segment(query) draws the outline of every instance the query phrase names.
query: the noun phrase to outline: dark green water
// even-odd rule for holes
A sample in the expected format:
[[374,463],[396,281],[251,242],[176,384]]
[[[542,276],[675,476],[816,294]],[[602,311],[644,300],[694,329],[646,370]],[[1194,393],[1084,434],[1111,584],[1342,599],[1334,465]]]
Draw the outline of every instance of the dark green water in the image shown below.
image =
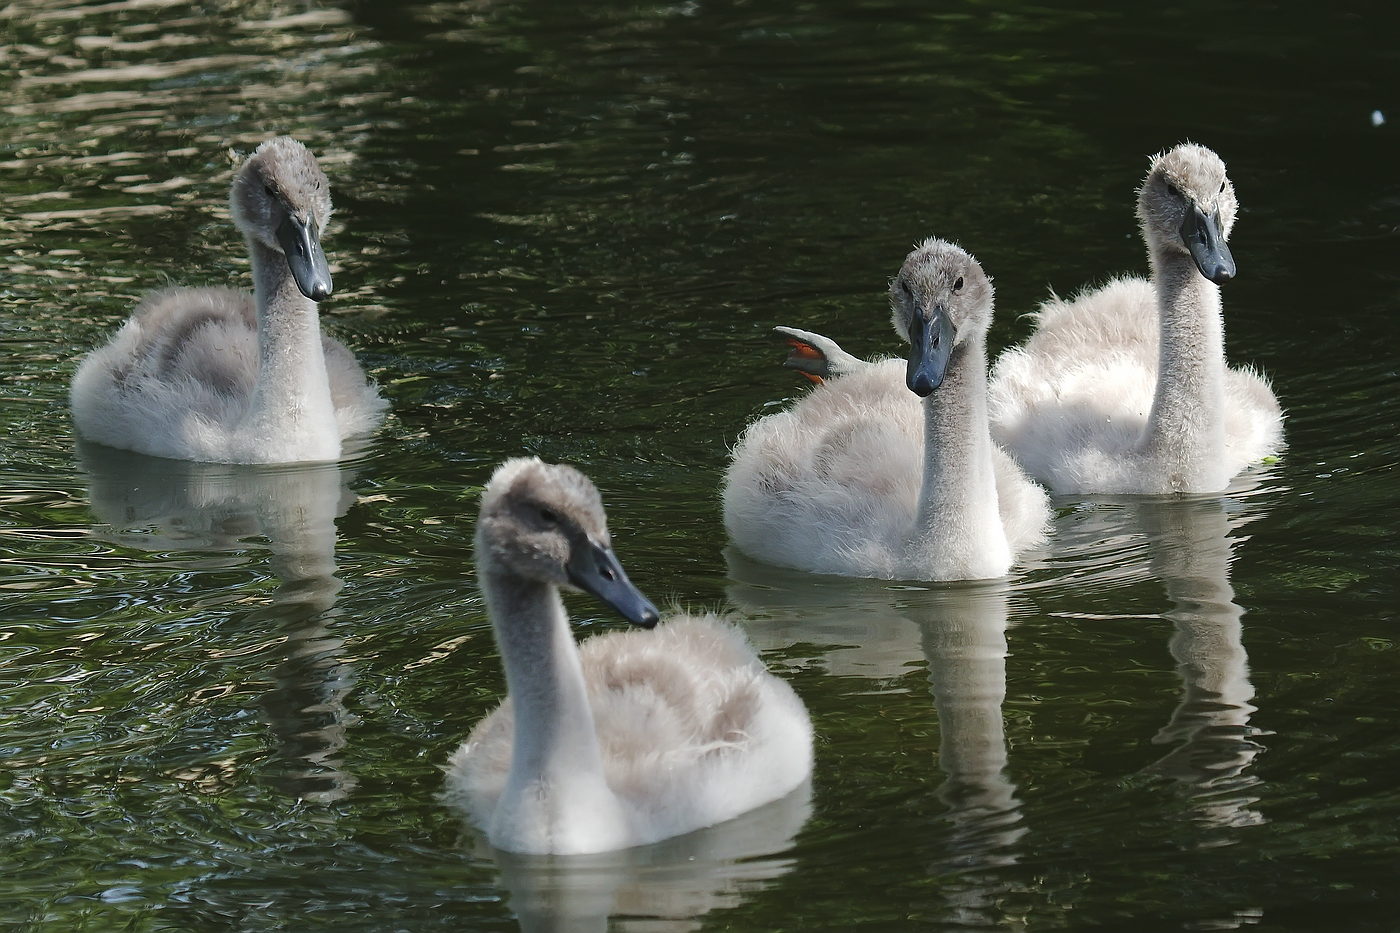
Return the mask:
[[[1184,4],[1140,13],[1109,2],[1073,9],[1000,3],[429,3],[119,2],[80,6],[31,0],[0,10],[0,416],[7,431],[0,476],[0,924],[32,930],[509,930],[517,927],[648,930],[1200,929],[1393,930],[1400,922],[1400,572],[1400,352],[1399,17],[1379,5]],[[882,291],[912,243],[932,233],[960,241],[997,280],[993,351],[1024,336],[1037,300],[1146,266],[1131,209],[1147,155],[1189,138],[1226,159],[1244,209],[1230,243],[1242,274],[1225,292],[1229,354],[1268,372],[1289,415],[1283,461],[1218,499],[1061,501],[1053,541],[1004,584],[923,589],[782,574],[725,554],[717,491],[728,448],[746,422],[801,391],[767,332],[779,322],[830,333],[857,354],[896,351]],[[811,797],[670,845],[592,861],[499,861],[435,799],[445,759],[504,689],[469,558],[477,492],[496,462],[526,452],[581,465],[604,491],[620,556],[654,598],[733,610],[811,708],[820,738]],[[77,446],[65,397],[75,364],[158,285],[247,281],[246,259],[225,207],[230,157],[275,133],[293,133],[322,156],[338,207],[328,246],[338,287],[325,321],[361,355],[394,405],[390,422],[359,459],[336,468],[252,470],[151,461]],[[615,625],[587,600],[571,601],[582,635]]]

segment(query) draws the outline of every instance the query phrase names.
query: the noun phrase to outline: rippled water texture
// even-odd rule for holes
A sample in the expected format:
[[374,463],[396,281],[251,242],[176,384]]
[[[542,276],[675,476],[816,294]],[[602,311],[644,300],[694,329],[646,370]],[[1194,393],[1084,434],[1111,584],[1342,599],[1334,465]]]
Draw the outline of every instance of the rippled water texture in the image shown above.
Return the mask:
[[[1392,930],[1400,908],[1400,683],[1396,647],[1400,289],[1396,16],[1388,8],[1195,2],[1169,8],[909,2],[351,3],[17,0],[0,11],[0,414],[7,432],[0,481],[0,924],[28,930],[692,930],[1155,929]],[[716,494],[728,449],[745,423],[802,391],[768,332],[778,322],[830,333],[859,355],[897,351],[882,292],[912,242],[932,233],[960,241],[997,280],[993,352],[1026,336],[1038,300],[1146,266],[1131,207],[1148,154],[1187,138],[1212,146],[1227,160],[1244,209],[1230,241],[1241,275],[1224,290],[1229,356],[1268,372],[1289,415],[1283,460],[1222,496],[1186,500],[1060,499],[1052,542],[1006,582],[921,589],[773,571],[726,550]],[[730,610],[811,708],[820,738],[812,788],[750,818],[656,847],[585,860],[498,859],[436,799],[446,758],[505,687],[471,567],[470,540],[479,487],[501,458],[528,452],[581,465],[605,492],[620,557],[654,599]],[[335,467],[256,469],[161,462],[78,444],[65,399],[75,365],[155,286],[249,282],[243,249],[225,208],[234,157],[276,132],[296,135],[321,157],[338,207],[326,244],[338,289],[323,318],[359,354],[393,403],[391,420],[361,456]],[[618,624],[590,600],[569,598],[583,636]]]

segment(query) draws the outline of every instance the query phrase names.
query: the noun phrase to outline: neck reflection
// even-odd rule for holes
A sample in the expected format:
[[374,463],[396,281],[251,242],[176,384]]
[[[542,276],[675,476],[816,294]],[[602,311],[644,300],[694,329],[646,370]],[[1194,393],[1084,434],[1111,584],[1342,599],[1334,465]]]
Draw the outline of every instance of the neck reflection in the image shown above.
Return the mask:
[[960,911],[992,907],[1001,884],[976,872],[1017,862],[1016,842],[1026,833],[1015,786],[1006,773],[1008,755],[1001,710],[1006,694],[1007,633],[1010,589],[1005,582],[949,585],[907,586],[807,574],[770,567],[751,560],[732,547],[725,552],[731,584],[727,591],[730,601],[753,618],[745,619],[744,628],[760,649],[781,649],[800,642],[818,646],[830,674],[857,675],[885,685],[908,674],[910,666],[925,663],[940,726],[939,765],[946,777],[936,794],[948,808],[943,817],[952,828],[940,843],[933,870],[966,872],[958,884],[944,886],[948,897]]
[[940,725],[939,765],[948,776],[938,795],[950,807],[946,817],[952,825],[950,864],[971,869],[1015,862],[1014,843],[1025,833],[1014,786],[1005,773],[1008,757],[1001,710],[1006,691],[1008,592],[1004,584],[929,591],[929,598],[920,601],[923,647]]
[[661,933],[699,930],[701,918],[713,910],[738,907],[749,893],[762,889],[792,869],[795,859],[783,856],[812,812],[810,782],[781,799],[730,821],[651,845],[593,855],[529,856],[494,850],[477,836],[482,852],[490,852],[500,872],[499,884],[510,892],[510,905],[524,933],[602,933],[609,930]]
[[1182,682],[1182,697],[1169,722],[1152,739],[1154,744],[1176,746],[1147,769],[1177,782],[1192,800],[1192,817],[1210,825],[1230,827],[1263,823],[1263,816],[1249,807],[1257,798],[1247,792],[1261,781],[1245,772],[1263,748],[1251,738],[1258,732],[1249,725],[1254,693],[1242,638],[1244,610],[1236,604],[1229,578],[1231,521],[1223,499],[1190,498],[1142,502],[1138,509],[1149,544],[1151,573],[1164,583],[1172,609],[1164,614],[1176,627],[1169,646]]
[[81,442],[78,455],[89,480],[89,502],[100,523],[92,532],[103,539],[148,551],[227,552],[248,550],[250,538],[264,538],[277,585],[268,603],[245,614],[244,624],[279,633],[281,638],[263,651],[273,685],[258,701],[277,740],[266,780],[287,794],[314,802],[331,802],[347,796],[357,784],[338,757],[346,742],[346,730],[356,719],[344,706],[355,680],[353,668],[339,657],[344,641],[331,630],[336,598],[343,584],[335,575],[336,520],[355,498],[337,464],[262,467],[173,461]]

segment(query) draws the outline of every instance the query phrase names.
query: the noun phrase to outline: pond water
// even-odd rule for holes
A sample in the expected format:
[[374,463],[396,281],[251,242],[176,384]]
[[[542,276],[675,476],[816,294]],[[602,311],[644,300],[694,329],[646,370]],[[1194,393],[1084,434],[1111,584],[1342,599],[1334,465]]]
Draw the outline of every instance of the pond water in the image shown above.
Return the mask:
[[[465,2],[309,4],[271,0],[17,0],[0,12],[0,345],[0,891],[0,923],[27,930],[482,930],[1393,929],[1400,906],[1400,439],[1400,265],[1396,17],[1381,5],[1281,6],[1247,0],[1134,8],[1101,0],[1070,10],[1008,2]],[[1220,496],[1176,500],[1059,498],[1052,540],[1004,582],[923,588],[774,571],[727,550],[717,492],[730,445],[747,422],[802,392],[769,330],[781,322],[831,334],[859,355],[897,352],[883,291],[913,242],[933,233],[961,242],[997,280],[993,352],[1026,336],[1038,300],[1147,266],[1131,207],[1148,155],[1188,138],[1224,157],[1244,207],[1230,243],[1241,273],[1224,291],[1229,356],[1267,372],[1288,412],[1284,458]],[[573,861],[498,857],[437,800],[445,759],[505,688],[470,561],[476,497],[496,462],[525,452],[580,465],[604,491],[620,559],[655,600],[731,611],[811,709],[819,737],[812,787],[749,818],[649,849]],[[357,456],[335,467],[257,469],[162,462],[78,444],[65,399],[76,361],[115,329],[142,293],[165,284],[248,283],[247,262],[225,206],[232,159],[274,133],[293,133],[321,157],[338,209],[326,242],[338,286],[322,317],[361,357],[393,404],[390,422]],[[591,600],[569,598],[581,636],[619,625]]]

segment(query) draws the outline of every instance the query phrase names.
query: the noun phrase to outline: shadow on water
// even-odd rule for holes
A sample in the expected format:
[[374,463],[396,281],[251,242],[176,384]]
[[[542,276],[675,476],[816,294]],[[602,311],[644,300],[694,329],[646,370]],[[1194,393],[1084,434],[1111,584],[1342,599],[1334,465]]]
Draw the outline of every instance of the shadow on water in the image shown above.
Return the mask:
[[498,884],[510,892],[510,905],[524,933],[600,933],[610,930],[662,933],[698,930],[703,925],[699,919],[715,909],[736,907],[749,894],[792,870],[795,860],[783,856],[811,814],[811,786],[809,782],[780,800],[724,823],[651,845],[587,856],[528,856],[493,850],[474,830],[469,830],[471,844],[492,855],[500,874]]
[[331,630],[335,603],[343,584],[335,574],[336,521],[356,499],[347,484],[351,475],[335,464],[268,467],[196,463],[155,458],[80,441],[78,452],[81,468],[88,477],[90,505],[101,523],[92,534],[112,542],[149,551],[230,551],[247,549],[250,539],[266,541],[271,570],[279,582],[269,604],[244,614],[242,624],[277,633],[280,637],[263,651],[275,685],[258,700],[277,739],[276,766],[268,780],[288,795],[326,804],[350,795],[357,783],[336,756],[346,745],[346,729],[356,721],[344,703],[356,680],[352,667],[338,656],[345,642]]

